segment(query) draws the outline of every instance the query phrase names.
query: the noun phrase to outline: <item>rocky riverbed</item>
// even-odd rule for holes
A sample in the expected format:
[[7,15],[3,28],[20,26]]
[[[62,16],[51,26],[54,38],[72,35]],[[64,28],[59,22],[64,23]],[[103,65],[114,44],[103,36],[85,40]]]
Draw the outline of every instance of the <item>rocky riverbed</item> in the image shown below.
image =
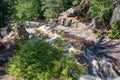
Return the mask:
[[[112,80],[118,78],[120,75],[120,53],[120,40],[112,40],[106,37],[99,37],[94,33],[93,33],[91,29],[87,28],[87,27],[85,28],[86,25],[85,24],[81,24],[83,25],[76,28],[67,27],[59,25],[54,26],[43,24],[45,25],[40,25],[40,23],[36,22],[31,22],[30,24],[25,27],[25,29],[30,38],[32,38],[32,36],[38,36],[38,37],[42,35],[47,36],[46,41],[50,43],[50,44],[54,43],[55,40],[59,37],[60,37],[62,32],[64,33],[64,37],[63,38],[67,41],[69,48],[68,46],[68,51],[69,51],[78,47],[82,47],[80,51],[79,52],[75,57],[78,61],[80,63],[86,63],[88,66],[88,71],[87,71],[85,76],[81,77],[80,80],[84,79],[88,77],[90,78],[91,76],[91,80]],[[6,40],[6,36],[3,38],[1,39],[6,43],[5,45],[1,46],[1,51],[3,50],[2,47],[6,45],[10,45],[14,43],[12,41],[16,37],[10,37],[14,35],[10,35],[12,31],[8,33],[7,39]],[[11,51],[6,52],[2,51],[4,52],[0,54],[6,56],[0,56],[4,59],[5,57],[4,63],[2,64],[6,63],[7,59],[8,61],[10,56],[11,57],[13,53]],[[0,71],[3,73],[4,69]],[[86,80],[89,80],[87,78]],[[2,79],[3,75],[1,78]],[[7,43],[8,42],[10,43]],[[93,78],[95,79],[92,79]],[[12,40],[11,39],[12,38]]]

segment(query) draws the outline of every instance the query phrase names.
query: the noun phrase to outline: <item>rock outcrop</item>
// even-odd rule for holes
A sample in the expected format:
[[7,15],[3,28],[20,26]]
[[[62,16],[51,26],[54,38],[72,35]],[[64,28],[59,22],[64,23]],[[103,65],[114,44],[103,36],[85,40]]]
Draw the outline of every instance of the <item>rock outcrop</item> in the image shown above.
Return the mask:
[[[78,17],[82,16],[82,14],[87,13],[88,9],[89,9],[90,3],[88,0],[82,0],[80,4],[77,6],[71,8],[64,12],[59,15],[58,19],[58,23],[63,26],[70,27],[79,27],[80,26],[80,22],[81,22]],[[82,22],[84,22],[86,18],[84,18],[83,17]]]
[[[29,36],[35,36],[39,37],[44,36],[45,40],[51,44],[53,44],[58,37],[60,37],[60,36],[62,32],[64,33],[64,37],[63,37],[67,42],[67,46],[71,46],[67,48],[68,50],[68,52],[76,48],[77,47],[82,47],[81,50],[75,57],[78,61],[78,62],[82,63],[86,63],[88,66],[88,70],[86,75],[88,75],[92,77],[94,76],[94,78],[99,80],[99,77],[101,80],[105,80],[109,78],[114,79],[120,75],[120,71],[119,73],[120,68],[119,57],[120,55],[118,54],[120,51],[119,52],[120,46],[120,41],[111,40],[106,38],[98,38],[98,36],[92,32],[92,30],[87,27],[84,23],[79,23],[80,27],[67,27],[59,25],[56,25],[50,22],[50,24],[48,21],[48,24],[40,25],[33,25],[37,23],[34,23],[28,24],[27,28],[26,26],[25,28]],[[5,42],[12,40],[12,37],[11,38],[12,33],[10,32],[6,37],[2,38]],[[29,37],[30,39],[33,37]],[[25,32],[21,33],[24,34],[24,33]],[[9,39],[10,37],[11,39]],[[82,78],[84,78],[83,76]],[[69,45],[70,44],[72,45]]]
[[80,4],[77,6],[73,7],[69,9],[65,12],[64,12],[59,15],[61,16],[65,15],[69,17],[73,17],[78,16],[84,13],[88,13],[87,12],[89,8],[90,4],[89,0],[82,0]]
[[114,23],[112,22],[117,22],[117,23],[120,29],[120,0],[118,0],[115,4],[115,6],[112,16],[110,24]]

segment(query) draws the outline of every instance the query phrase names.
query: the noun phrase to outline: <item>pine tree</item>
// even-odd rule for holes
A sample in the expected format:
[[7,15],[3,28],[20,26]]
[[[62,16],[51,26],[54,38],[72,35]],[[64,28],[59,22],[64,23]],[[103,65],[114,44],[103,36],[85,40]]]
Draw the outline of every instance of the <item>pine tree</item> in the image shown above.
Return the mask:
[[54,18],[58,16],[60,12],[62,12],[66,10],[72,6],[75,5],[76,5],[82,0],[45,0],[43,1],[42,2],[42,10],[44,13],[44,17],[46,17],[46,19],[50,19]]
[[34,4],[36,4],[36,0],[17,0],[17,5],[15,5],[16,11],[16,15],[18,19],[23,20],[29,20],[36,19],[38,16],[37,9]]
[[0,27],[4,27],[8,25],[8,23],[12,20],[14,11],[14,1],[8,0],[0,0]]
[[45,0],[43,1],[42,2],[42,11],[44,11],[44,16],[48,19],[50,19],[56,17],[59,13],[60,12],[62,11],[61,2],[61,0]]

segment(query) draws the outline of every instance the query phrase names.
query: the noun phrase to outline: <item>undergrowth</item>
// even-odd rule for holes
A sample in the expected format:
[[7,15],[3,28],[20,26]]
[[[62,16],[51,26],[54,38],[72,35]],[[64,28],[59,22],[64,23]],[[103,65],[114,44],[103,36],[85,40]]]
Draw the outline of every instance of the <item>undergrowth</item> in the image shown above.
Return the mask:
[[80,75],[84,74],[87,68],[86,69],[86,65],[83,64],[79,65],[75,63],[76,59],[74,57],[75,53],[73,52],[69,53],[68,55],[64,55],[65,51],[65,44],[64,40],[58,39],[54,45],[51,45],[40,39],[38,40],[28,40],[22,39],[17,42],[17,44],[15,54],[13,58],[10,61],[7,67],[6,68],[7,73],[11,75],[15,76],[19,79],[17,80],[52,80],[56,79],[69,80],[79,80],[77,79],[81,76]]
[[108,32],[108,37],[112,39],[119,39],[120,37],[120,29],[118,25],[117,26],[117,22],[114,21],[111,25],[111,27],[109,31]]

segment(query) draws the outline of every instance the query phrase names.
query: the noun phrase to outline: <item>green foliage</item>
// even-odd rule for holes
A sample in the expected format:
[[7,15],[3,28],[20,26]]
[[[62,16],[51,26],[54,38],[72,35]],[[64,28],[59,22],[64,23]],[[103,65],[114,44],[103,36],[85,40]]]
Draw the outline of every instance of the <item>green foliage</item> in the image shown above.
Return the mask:
[[17,0],[13,1],[9,0],[1,0],[0,3],[0,18],[1,16],[0,25],[2,26],[6,26],[4,25],[8,24],[9,20],[14,17],[15,20],[33,20],[41,18],[43,19],[45,17],[47,19],[52,19],[58,16],[60,12],[64,11],[71,7],[71,6],[76,5],[81,1],[79,0]]
[[104,18],[104,19],[109,20],[111,16],[109,15],[112,13],[113,9],[113,3],[109,0],[90,0],[91,5],[90,6],[89,12],[94,16],[101,16],[102,17],[101,20]]
[[108,37],[114,39],[120,38],[120,29],[118,25],[117,26],[117,22],[113,22],[111,25],[111,28],[108,33]]
[[7,26],[10,21],[11,19],[12,21],[14,10],[14,1],[4,0],[0,0],[0,27],[4,27]]
[[74,5],[78,5],[79,4],[81,0],[72,0],[72,4]]
[[75,54],[71,53],[66,56],[63,55],[64,51],[65,51],[62,47],[66,48],[64,46],[63,40],[58,39],[54,45],[53,46],[47,43],[40,39],[41,40],[21,40],[17,42],[18,46],[16,48],[16,53],[14,57],[11,60],[6,69],[7,73],[10,73],[8,74],[16,76],[20,79],[18,80],[53,80],[55,78],[59,78],[67,80],[77,80],[80,75],[84,73],[86,69],[85,65],[80,65],[76,64],[75,60],[74,55]]
[[[17,0],[16,3],[15,7],[16,9],[16,14],[17,18],[21,20],[22,19],[23,20],[27,20],[36,19],[39,15],[37,12],[38,8],[37,8],[38,6],[37,5],[36,2],[37,4],[36,0]],[[37,6],[36,8],[35,6],[36,6]]]
[[58,17],[59,11],[60,13],[62,9],[61,4],[61,0],[45,0],[43,1],[42,2],[43,6],[42,7],[43,12],[44,10],[44,15],[47,19],[51,19],[56,17],[57,15]]
[[47,19],[52,19],[58,16],[60,12],[64,11],[71,7],[71,6],[79,4],[79,2],[82,0],[46,0],[42,1],[43,6],[42,4],[42,10],[44,13],[44,17]]

